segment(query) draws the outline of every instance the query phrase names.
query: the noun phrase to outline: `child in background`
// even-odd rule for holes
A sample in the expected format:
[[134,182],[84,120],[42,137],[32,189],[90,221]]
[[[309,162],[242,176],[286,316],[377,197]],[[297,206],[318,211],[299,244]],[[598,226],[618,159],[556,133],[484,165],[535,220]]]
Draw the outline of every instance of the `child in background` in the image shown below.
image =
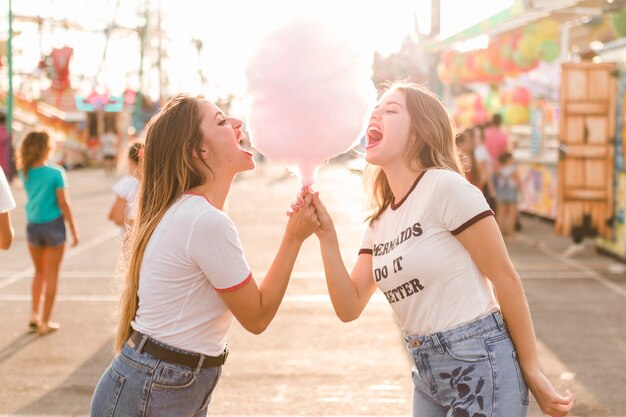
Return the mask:
[[113,189],[116,199],[109,212],[108,219],[112,221],[117,225],[122,227],[122,231],[126,232],[127,228],[132,225],[135,215],[135,203],[139,185],[140,177],[139,162],[143,153],[144,144],[137,142],[129,146],[128,155],[128,173],[123,177],[114,185]]
[[[31,330],[44,335],[59,328],[59,324],[50,320],[57,291],[59,272],[66,245],[66,222],[72,237],[72,246],[76,246],[80,240],[67,192],[67,182],[64,168],[48,162],[52,149],[52,141],[45,131],[33,131],[26,136],[20,146],[17,163],[19,175],[23,182],[27,197],[26,207],[27,228],[26,232],[29,250],[35,271],[31,288],[32,294],[32,308],[29,326]],[[40,303],[43,297],[43,311],[40,316]]]
[[522,186],[512,154],[507,151],[498,157],[499,168],[496,174],[496,179],[495,183],[497,208],[496,213],[496,218],[504,237],[512,241],[515,241],[515,235],[518,199],[518,193],[522,190]]

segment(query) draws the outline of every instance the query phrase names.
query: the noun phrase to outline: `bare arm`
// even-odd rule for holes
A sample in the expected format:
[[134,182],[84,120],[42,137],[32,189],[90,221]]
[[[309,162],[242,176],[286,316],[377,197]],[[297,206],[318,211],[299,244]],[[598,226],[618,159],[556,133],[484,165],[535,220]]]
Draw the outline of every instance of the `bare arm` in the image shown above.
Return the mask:
[[543,412],[551,416],[566,416],[573,405],[573,399],[570,393],[566,392],[566,396],[559,395],[541,371],[539,364],[536,339],[529,309],[521,281],[508,255],[507,250],[494,218],[490,216],[479,221],[456,236],[469,253],[483,274],[487,276],[494,285],[506,324],[518,354],[520,364],[524,378]]
[[57,201],[60,209],[61,209],[64,219],[68,224],[73,241],[71,246],[75,246],[79,243],[79,238],[78,231],[75,224],[73,214],[67,193],[65,188],[58,188],[56,191]]
[[118,196],[112,206],[108,215],[108,219],[114,222],[117,226],[121,226],[124,224],[125,218],[126,202],[123,198]]
[[14,235],[14,230],[11,223],[10,212],[6,212],[4,213],[0,213],[0,249],[6,250],[9,249],[12,243]]
[[307,198],[304,203],[304,207],[290,216],[281,244],[273,262],[265,277],[258,286],[254,279],[249,280],[244,286],[234,291],[220,294],[223,300],[233,314],[245,329],[255,334],[260,334],[265,330],[274,317],[285,294],[290,276],[297,256],[304,240],[316,230],[319,224],[313,207],[310,203],[311,198]]
[[316,233],[319,238],[327,285],[333,307],[340,320],[347,322],[357,319],[369,301],[376,288],[372,270],[372,254],[360,254],[351,274],[348,273],[340,253],[339,244],[333,222],[325,207],[319,198],[318,193],[314,193],[313,202],[321,225]]

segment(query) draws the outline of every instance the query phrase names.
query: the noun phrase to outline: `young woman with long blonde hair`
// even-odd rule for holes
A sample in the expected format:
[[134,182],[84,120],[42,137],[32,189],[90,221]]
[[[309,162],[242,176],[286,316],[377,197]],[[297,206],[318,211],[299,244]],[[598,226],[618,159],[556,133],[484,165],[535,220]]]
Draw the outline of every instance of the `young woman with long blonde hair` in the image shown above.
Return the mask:
[[243,137],[242,122],[226,115],[212,103],[202,98],[179,94],[168,103],[148,122],[137,211],[132,233],[130,261],[121,296],[119,324],[114,347],[117,355],[102,376],[92,399],[91,416],[204,416],[227,355],[226,335],[234,316],[249,332],[261,333],[273,319],[284,295],[295,260],[302,243],[319,226],[310,196],[298,202],[302,208],[289,218],[278,252],[265,278],[257,285],[244,256],[235,226],[222,210],[233,179],[238,172],[254,169],[253,154],[239,147]]
[[377,287],[383,292],[404,332],[408,348],[414,361],[412,374],[414,385],[414,417],[474,416],[521,417],[527,414],[529,386],[543,412],[552,416],[566,416],[574,403],[571,394],[559,395],[540,370],[533,326],[521,281],[512,264],[492,212],[480,191],[464,178],[456,147],[452,122],[442,103],[426,89],[412,84],[394,84],[381,98],[370,119],[365,158],[374,168],[370,194],[373,210],[354,269],[349,274],[343,263],[333,222],[316,193],[313,200],[321,226],[316,233],[319,238],[329,293],[336,313],[343,322],[358,318]]
[[[27,225],[27,237],[29,252],[34,265],[35,273],[31,288],[32,298],[31,315],[29,325],[30,329],[41,334],[46,334],[59,328],[59,324],[50,320],[57,290],[59,272],[65,249],[66,237],[66,222],[72,236],[72,246],[78,245],[79,237],[66,188],[67,182],[64,169],[48,162],[52,148],[50,136],[45,131],[32,131],[23,139],[18,154],[18,171],[28,197],[26,205]],[[43,294],[43,310],[40,315],[42,292]]]

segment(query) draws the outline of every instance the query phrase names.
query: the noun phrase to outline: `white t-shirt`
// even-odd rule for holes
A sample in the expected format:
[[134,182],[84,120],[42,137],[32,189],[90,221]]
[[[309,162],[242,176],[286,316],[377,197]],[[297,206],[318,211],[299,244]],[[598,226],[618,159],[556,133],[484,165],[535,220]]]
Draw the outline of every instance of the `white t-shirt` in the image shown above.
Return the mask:
[[372,257],[374,277],[377,285],[387,298],[404,332],[411,335],[425,335],[447,330],[482,317],[499,308],[490,282],[479,270],[470,255],[455,236],[482,218],[493,215],[482,193],[458,173],[443,169],[429,169],[420,175],[404,200],[390,206],[365,232],[359,253],[371,253]]
[[478,144],[474,149],[474,157],[478,165],[479,164],[486,161],[487,171],[487,175],[493,175],[493,170],[491,158],[487,149],[483,144]]
[[226,342],[226,335],[234,317],[217,293],[238,289],[253,278],[245,258],[236,229],[228,216],[212,205],[202,196],[187,194],[181,197],[166,213],[156,228],[147,245],[141,265],[138,294],[139,307],[132,325],[134,329],[172,346],[216,357],[223,352]]
[[136,206],[135,208],[139,183],[138,179],[130,175],[126,175],[113,185],[113,190],[114,194],[120,197],[126,201],[126,206],[125,211],[126,216],[130,219],[135,219]]
[[4,213],[9,211],[15,208],[16,204],[14,198],[12,194],[7,180],[3,170],[0,167],[0,213]]

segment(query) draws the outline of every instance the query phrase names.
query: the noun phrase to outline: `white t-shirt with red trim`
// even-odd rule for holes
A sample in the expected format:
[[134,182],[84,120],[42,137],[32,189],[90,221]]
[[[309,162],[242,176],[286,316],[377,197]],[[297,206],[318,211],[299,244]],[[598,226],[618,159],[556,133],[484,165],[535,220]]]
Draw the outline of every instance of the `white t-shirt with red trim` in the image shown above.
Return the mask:
[[233,316],[217,292],[231,291],[241,287],[252,278],[235,226],[227,215],[215,207],[201,195],[185,194],[167,211],[150,238],[142,260],[138,293],[139,305],[135,318],[131,324],[134,329],[172,346],[217,357],[224,351],[227,332],[233,321]]
[[499,308],[490,282],[480,271],[465,248],[455,236],[482,218],[493,215],[481,191],[456,172],[444,169],[430,169],[420,174],[405,198],[396,204],[392,204],[364,233],[360,253],[372,254],[374,278],[379,289],[383,292],[404,332],[411,335],[426,335],[450,329],[482,317]]

